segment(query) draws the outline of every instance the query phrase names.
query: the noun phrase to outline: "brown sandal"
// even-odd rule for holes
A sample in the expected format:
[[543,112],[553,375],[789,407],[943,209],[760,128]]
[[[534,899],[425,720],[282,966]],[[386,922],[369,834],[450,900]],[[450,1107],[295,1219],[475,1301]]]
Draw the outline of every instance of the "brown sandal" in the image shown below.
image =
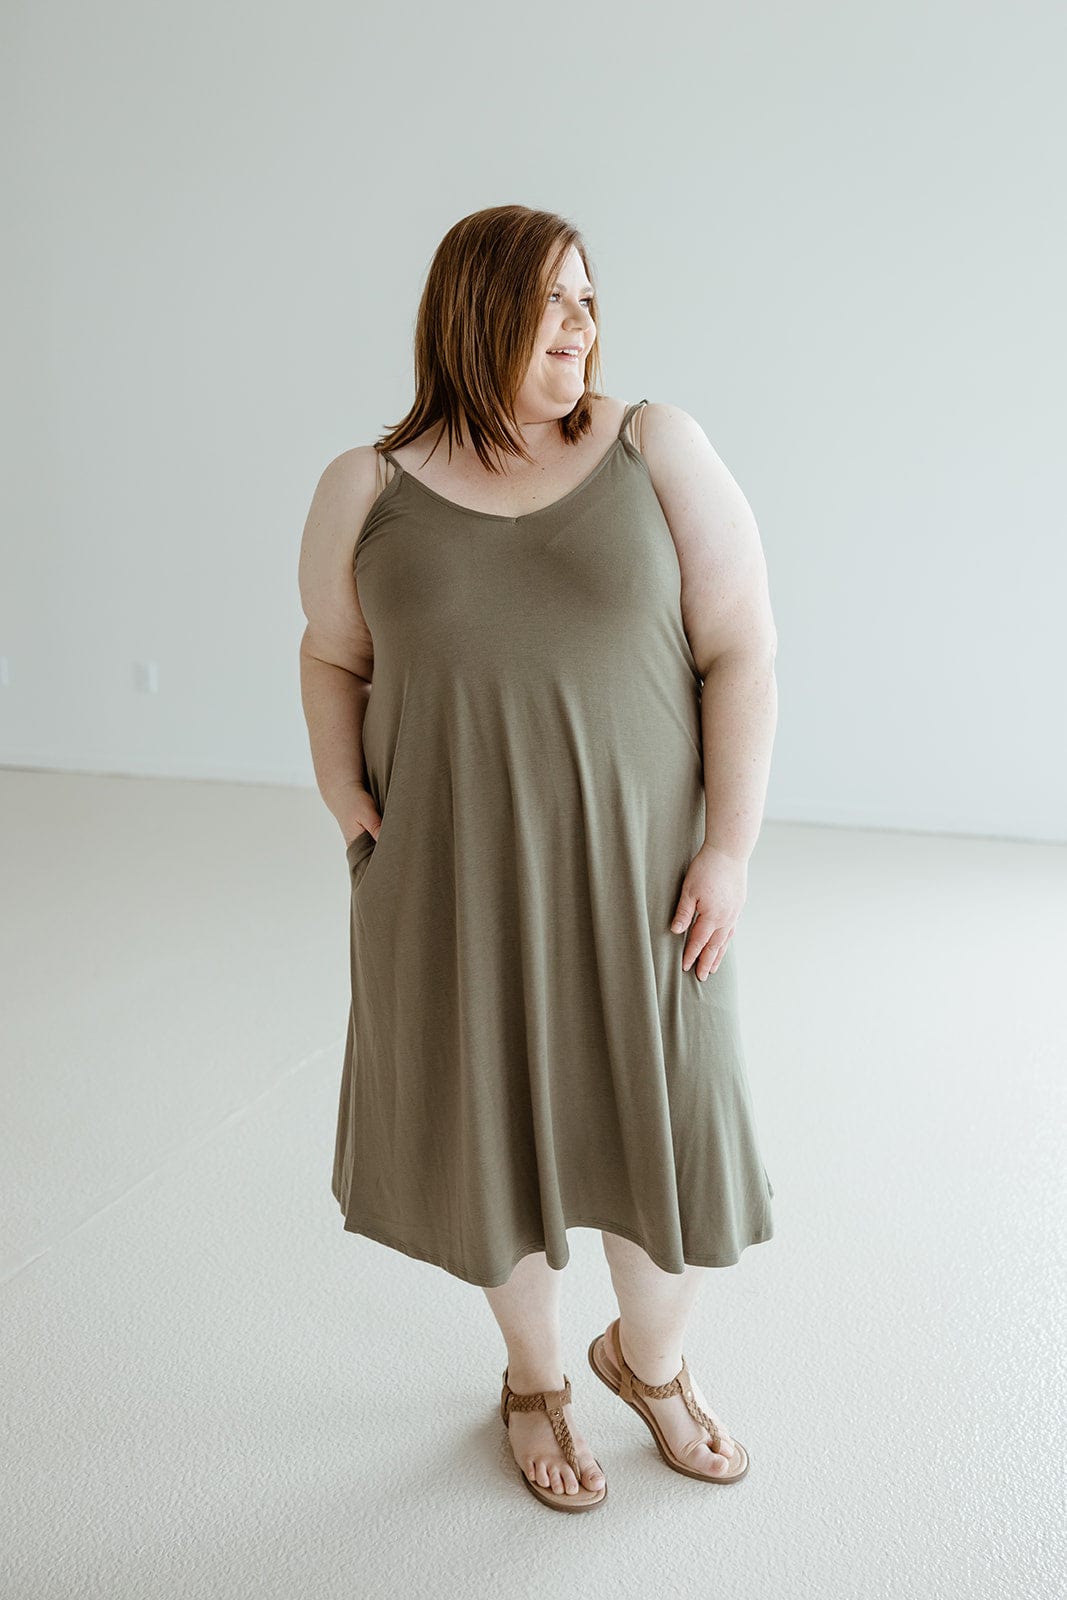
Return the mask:
[[564,1374],[564,1389],[557,1391],[545,1391],[528,1394],[516,1394],[508,1385],[505,1367],[501,1400],[501,1414],[506,1430],[511,1410],[526,1411],[545,1409],[557,1440],[579,1484],[576,1493],[558,1493],[531,1481],[520,1465],[519,1470],[523,1482],[537,1498],[554,1509],[570,1512],[587,1511],[603,1503],[607,1493],[607,1484],[599,1489],[590,1489],[583,1485],[572,1437],[563,1410],[564,1405],[571,1403],[571,1390],[569,1380]]
[[681,1392],[689,1412],[710,1434],[712,1438],[696,1443],[708,1443],[713,1451],[718,1452],[722,1436],[714,1421],[696,1402],[684,1353],[680,1372],[666,1384],[651,1387],[638,1379],[623,1357],[619,1332],[620,1319],[616,1318],[606,1331],[592,1341],[588,1353],[590,1365],[598,1377],[633,1409],[649,1426],[661,1455],[668,1466],[680,1473],[712,1483],[734,1483],[748,1472],[749,1458],[744,1446],[731,1437],[737,1453],[726,1473],[717,1475],[699,1471],[689,1466],[671,1450],[651,1410],[641,1397],[663,1398]]

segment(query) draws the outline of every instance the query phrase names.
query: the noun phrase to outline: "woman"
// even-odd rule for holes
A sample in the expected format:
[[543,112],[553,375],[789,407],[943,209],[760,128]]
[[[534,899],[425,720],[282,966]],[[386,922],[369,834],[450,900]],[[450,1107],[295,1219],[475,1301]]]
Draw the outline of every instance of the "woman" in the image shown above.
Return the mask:
[[[671,1468],[711,1483],[738,1481],[748,1456],[719,1423],[682,1358],[684,1332],[703,1274],[771,1236],[770,1184],[757,1147],[740,1033],[732,938],[747,895],[747,862],[759,832],[776,717],[775,636],[760,538],[745,499],[695,421],[674,405],[625,404],[598,392],[597,305],[582,237],[563,217],[515,205],[474,212],[451,228],[433,258],[416,325],[416,401],[386,439],[342,453],[321,474],[301,548],[302,690],[317,783],[345,838],[351,881],[351,998],[332,1183],[347,1228],[482,1287],[508,1347],[500,1412],[525,1483],[546,1505],[571,1512],[604,1503],[606,1480],[573,1415],[557,1310],[569,1226],[599,1228],[621,1314],[589,1347],[592,1370],[643,1417]],[[660,302],[659,337],[678,336],[675,308]]]

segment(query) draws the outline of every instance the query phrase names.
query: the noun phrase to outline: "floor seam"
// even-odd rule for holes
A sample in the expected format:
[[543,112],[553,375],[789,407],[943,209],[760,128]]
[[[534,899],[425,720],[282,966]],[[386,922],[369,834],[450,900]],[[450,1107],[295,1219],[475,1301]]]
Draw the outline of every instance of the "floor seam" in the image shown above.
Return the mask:
[[321,1061],[336,1062],[338,1052],[343,1049],[345,1035],[339,1035],[335,1040],[318,1048],[278,1074],[263,1090],[207,1128],[176,1145],[149,1171],[125,1186],[111,1198],[102,1203],[96,1202],[71,1226],[67,1226],[51,1235],[42,1235],[24,1251],[7,1256],[0,1265],[0,1286],[10,1283],[29,1267],[83,1229],[125,1202],[130,1196],[156,1182],[169,1170],[182,1165],[186,1160],[226,1130],[246,1119],[263,1101],[267,1100],[299,1073]]

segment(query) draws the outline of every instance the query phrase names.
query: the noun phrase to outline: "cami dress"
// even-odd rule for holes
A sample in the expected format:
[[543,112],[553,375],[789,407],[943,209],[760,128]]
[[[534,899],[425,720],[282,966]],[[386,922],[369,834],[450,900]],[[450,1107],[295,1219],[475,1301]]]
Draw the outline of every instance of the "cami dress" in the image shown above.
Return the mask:
[[630,425],[643,400],[628,407],[613,444],[577,487],[546,507],[517,517],[476,511],[447,500],[382,452],[395,468],[359,530],[352,561],[360,605],[373,639],[375,663],[363,724],[363,779],[383,820],[377,841],[366,831],[349,844],[351,993],[339,1099],[332,1185],[345,1228],[484,1288],[503,1284],[521,1257],[542,1250],[553,1269],[567,1265],[569,1227],[604,1229],[638,1243],[664,1271],[734,1264],[746,1246],[772,1238],[771,1185],[759,1151],[739,1016],[737,932],[704,982],[680,965],[687,935],[669,931],[684,876],[706,833],[700,675],[681,622],[679,566],[673,539]]

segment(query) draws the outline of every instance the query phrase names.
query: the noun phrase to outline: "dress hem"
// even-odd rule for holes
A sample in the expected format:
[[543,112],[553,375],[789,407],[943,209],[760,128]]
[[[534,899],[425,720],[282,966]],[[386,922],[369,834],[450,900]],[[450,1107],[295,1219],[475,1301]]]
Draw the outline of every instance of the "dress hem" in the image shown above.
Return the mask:
[[[538,1240],[523,1247],[502,1277],[497,1277],[491,1282],[485,1282],[467,1272],[423,1252],[367,1222],[356,1223],[348,1219],[339,1201],[344,1231],[365,1237],[417,1260],[437,1267],[455,1277],[476,1287],[495,1288],[506,1284],[516,1265],[528,1255],[540,1252],[547,1254],[545,1241]],[[580,1227],[606,1231],[620,1236],[639,1246],[661,1270],[681,1277],[685,1268],[677,1270],[666,1266],[651,1253],[643,1240],[612,1222],[598,1220],[568,1219],[564,1230]],[[773,1227],[748,1238],[735,1256],[726,1261],[715,1261],[695,1256],[683,1256],[684,1264],[719,1269],[737,1264],[743,1251],[753,1245],[770,1241],[774,1236]],[[570,1261],[569,1248],[565,1259],[558,1268],[550,1260],[547,1265],[560,1272]]]

